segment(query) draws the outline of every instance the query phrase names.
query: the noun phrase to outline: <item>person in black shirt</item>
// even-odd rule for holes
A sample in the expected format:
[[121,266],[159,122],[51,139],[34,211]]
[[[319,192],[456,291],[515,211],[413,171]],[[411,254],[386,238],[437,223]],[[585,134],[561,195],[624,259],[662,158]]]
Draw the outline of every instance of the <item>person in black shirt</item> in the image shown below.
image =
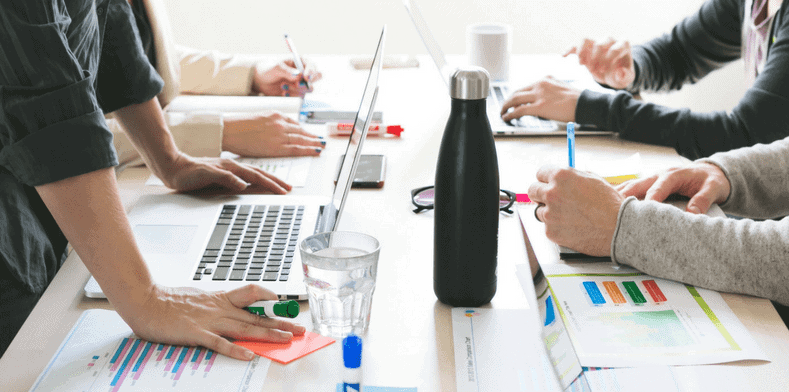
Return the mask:
[[152,171],[171,188],[184,191],[216,184],[238,192],[253,183],[280,195],[290,189],[286,184],[256,168],[217,158],[194,159],[180,152],[172,140],[156,97],[163,84],[143,53],[129,5],[125,0],[9,0],[0,2],[0,355],[7,347],[64,260],[68,241],[101,285],[113,306],[139,337],[149,340],[177,344],[200,345],[235,358],[251,360],[253,353],[226,340],[221,336],[288,342],[294,334],[304,334],[304,327],[292,323],[258,317],[240,309],[256,300],[277,299],[274,293],[253,285],[232,291],[211,293],[193,289],[160,287],[152,280],[136,244],[120,199],[113,167],[118,163],[103,113],[115,112]]
[[[595,80],[618,91],[612,94],[586,90],[582,91],[558,80],[547,78],[517,91],[502,107],[502,119],[507,120],[527,115],[591,125],[616,133],[622,139],[671,147],[684,157],[694,160],[714,154],[759,143],[766,144],[789,136],[789,17],[789,11],[780,0],[708,0],[697,11],[680,22],[668,33],[632,48],[626,42],[610,40],[601,42],[587,41],[570,51],[578,53],[579,62],[588,68]],[[672,108],[638,100],[633,94],[645,91],[670,91],[698,81],[710,73],[740,58],[744,59],[747,90],[735,107],[729,111],[699,112],[684,108]]]

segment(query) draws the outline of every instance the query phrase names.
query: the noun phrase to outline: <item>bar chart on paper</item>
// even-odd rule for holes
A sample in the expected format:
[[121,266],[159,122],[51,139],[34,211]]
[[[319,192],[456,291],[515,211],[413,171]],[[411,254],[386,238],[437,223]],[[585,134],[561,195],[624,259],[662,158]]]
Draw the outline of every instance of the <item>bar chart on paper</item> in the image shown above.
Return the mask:
[[85,312],[30,391],[108,391],[113,392],[163,390],[186,391],[245,390],[261,390],[270,362],[266,358],[257,357],[251,362],[238,361],[219,355],[211,350],[200,347],[179,346],[155,343],[136,338],[115,312],[100,310],[90,310]]
[[548,280],[558,315],[547,317],[561,319],[566,326],[581,364],[585,366],[606,366],[613,367],[712,364],[747,359],[766,359],[750,335],[726,304],[718,293],[675,282],[653,277],[627,267],[615,269],[606,263],[544,264],[543,269]]

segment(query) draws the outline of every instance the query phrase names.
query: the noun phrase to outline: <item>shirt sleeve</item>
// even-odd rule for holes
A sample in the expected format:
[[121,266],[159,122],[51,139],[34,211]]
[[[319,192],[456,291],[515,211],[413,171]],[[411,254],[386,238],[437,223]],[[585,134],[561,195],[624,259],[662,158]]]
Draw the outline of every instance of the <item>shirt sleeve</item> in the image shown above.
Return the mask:
[[726,211],[738,215],[758,219],[771,219],[789,216],[789,137],[769,144],[760,144],[723,153],[716,154],[700,161],[715,164],[724,172],[731,185],[731,192],[728,198],[720,207]]
[[153,98],[162,90],[164,83],[151,64],[144,51],[133,12],[127,1],[110,0],[108,7],[106,23],[97,80],[98,84],[97,93],[98,103],[106,114],[124,107],[145,102]]
[[213,95],[250,95],[252,88],[252,83],[255,67],[260,61],[251,57],[246,56],[225,54],[213,51],[203,51],[177,45],[176,52],[180,65],[180,85],[182,93]]
[[[576,120],[580,123],[592,124],[617,133],[623,139],[672,147],[681,155],[691,159],[707,157],[715,153],[753,145],[757,143],[769,143],[789,136],[789,64],[789,7],[783,7],[778,12],[779,23],[775,27],[776,40],[771,46],[763,70],[732,111],[721,111],[705,113],[695,112],[685,108],[673,108],[636,100],[630,93],[603,94],[587,90],[581,93],[576,109]],[[692,83],[740,55],[742,19],[742,3],[729,0],[716,0],[704,4],[699,12],[676,26],[670,35],[656,40],[633,52],[639,76],[634,89],[666,90],[677,89],[686,83]]]
[[[0,57],[0,164],[23,184],[36,186],[116,165],[117,159],[112,144],[112,136],[107,127],[96,91],[96,77],[101,59],[103,18],[101,14],[113,11],[110,5],[126,2],[111,0],[98,5],[92,2],[74,3],[69,6],[58,3],[30,0],[30,1],[0,1],[0,51],[13,55]],[[154,97],[158,89],[144,80],[141,85],[150,88]],[[121,87],[116,94],[129,96],[128,91]],[[122,64],[126,69],[134,65]]]
[[630,196],[622,205],[611,248],[612,262],[626,264],[653,276],[674,280],[714,290],[751,295],[770,299],[789,306],[789,265],[786,261],[789,257],[789,217],[779,221],[755,221],[748,219],[736,219],[690,214],[670,205],[649,201],[639,201]]

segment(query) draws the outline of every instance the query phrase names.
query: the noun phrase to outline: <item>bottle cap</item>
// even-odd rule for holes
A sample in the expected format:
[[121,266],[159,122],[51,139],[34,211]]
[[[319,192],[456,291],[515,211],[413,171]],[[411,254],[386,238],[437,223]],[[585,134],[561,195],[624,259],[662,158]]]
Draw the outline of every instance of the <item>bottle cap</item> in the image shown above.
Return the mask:
[[362,346],[362,342],[361,338],[352,334],[344,338],[342,343],[343,349],[343,356],[344,366],[347,368],[359,368],[361,364]]
[[297,301],[292,300],[274,303],[273,307],[274,315],[282,317],[295,318],[299,313],[299,306]]
[[465,100],[474,100],[485,99],[489,94],[489,74],[484,68],[475,66],[465,66],[457,69],[450,78],[450,94],[451,98]]

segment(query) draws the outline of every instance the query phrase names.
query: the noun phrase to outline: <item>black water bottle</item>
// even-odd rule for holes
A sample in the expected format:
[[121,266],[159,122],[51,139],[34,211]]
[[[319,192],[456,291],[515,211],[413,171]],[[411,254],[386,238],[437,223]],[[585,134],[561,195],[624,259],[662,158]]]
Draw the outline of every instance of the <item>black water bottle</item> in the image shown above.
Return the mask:
[[434,292],[440,301],[449,305],[466,307],[483,305],[491,301],[496,292],[497,280],[496,274],[499,208],[499,178],[497,156],[491,128],[486,112],[486,100],[489,89],[489,74],[481,67],[466,67],[456,70],[450,81],[451,111],[440,146],[436,172],[434,210]]

